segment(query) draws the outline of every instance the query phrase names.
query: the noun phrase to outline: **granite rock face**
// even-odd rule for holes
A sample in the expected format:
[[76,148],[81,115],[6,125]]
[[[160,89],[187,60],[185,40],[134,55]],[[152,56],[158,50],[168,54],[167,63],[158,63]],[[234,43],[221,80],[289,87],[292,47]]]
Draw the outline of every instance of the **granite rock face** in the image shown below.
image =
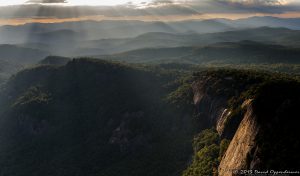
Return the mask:
[[253,113],[253,109],[251,105],[248,105],[247,111],[244,117],[237,130],[235,135],[230,144],[220,163],[218,171],[220,176],[229,176],[234,175],[234,171],[237,170],[248,168],[249,161],[249,157],[255,146],[255,139],[259,131],[259,126],[257,122],[255,114]]
[[260,170],[271,170],[275,168],[279,170],[297,170],[299,167],[299,138],[298,134],[300,133],[299,124],[299,106],[300,102],[299,83],[295,82],[280,81],[275,83],[274,82],[268,83],[260,87],[253,100],[246,100],[241,107],[246,109],[243,119],[239,125],[230,144],[221,161],[218,170],[220,176],[225,176],[238,175],[238,173],[232,172],[241,169]]

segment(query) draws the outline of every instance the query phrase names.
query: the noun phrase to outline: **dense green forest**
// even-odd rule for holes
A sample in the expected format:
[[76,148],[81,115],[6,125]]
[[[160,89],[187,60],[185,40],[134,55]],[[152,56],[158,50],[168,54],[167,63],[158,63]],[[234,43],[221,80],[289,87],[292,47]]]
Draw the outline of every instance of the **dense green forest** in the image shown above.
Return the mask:
[[[131,65],[94,59],[83,59],[70,60],[65,66],[59,62],[49,62],[26,69],[11,77],[2,89],[0,99],[1,106],[0,161],[1,170],[0,174],[14,176],[29,175],[34,176],[45,175],[93,175],[102,176],[127,175],[134,176],[147,175],[202,176],[217,174],[218,165],[227,147],[232,136],[244,114],[244,110],[241,106],[242,102],[248,99],[254,99],[256,110],[264,125],[268,126],[269,118],[273,118],[272,109],[276,108],[279,121],[274,123],[281,124],[282,119],[286,124],[285,131],[281,134],[281,140],[271,151],[268,143],[260,142],[269,139],[272,145],[278,138],[267,129],[259,138],[258,145],[262,146],[261,157],[265,165],[270,168],[288,160],[270,162],[268,157],[281,150],[284,142],[291,142],[295,137],[297,129],[288,130],[287,126],[295,122],[294,110],[299,104],[299,81],[297,77],[286,74],[228,68],[220,68],[194,67],[189,71],[189,66],[169,64],[151,66],[139,65]],[[198,82],[205,80],[203,87],[205,95],[214,99],[221,105],[230,108],[233,112],[227,122],[224,135],[219,135],[214,127],[215,120],[206,120],[211,117],[201,108],[209,105],[208,99],[196,104],[193,100],[197,92],[194,85]],[[298,144],[283,147],[298,157],[297,150]],[[286,113],[290,121],[284,121]],[[280,90],[288,93],[281,96]],[[289,133],[289,139],[282,136]],[[268,116],[260,115],[267,112]]]
[[164,86],[176,78],[168,72],[159,74],[155,72],[133,68],[129,66],[97,60],[80,59],[69,62],[66,66],[58,67],[45,65],[22,71],[10,79],[1,96],[2,108],[1,131],[1,161],[1,174],[8,175],[95,175],[145,175],[177,175],[183,168],[191,150],[189,138],[193,133],[194,129],[193,124],[188,112],[178,110],[165,103],[164,98],[172,89]]

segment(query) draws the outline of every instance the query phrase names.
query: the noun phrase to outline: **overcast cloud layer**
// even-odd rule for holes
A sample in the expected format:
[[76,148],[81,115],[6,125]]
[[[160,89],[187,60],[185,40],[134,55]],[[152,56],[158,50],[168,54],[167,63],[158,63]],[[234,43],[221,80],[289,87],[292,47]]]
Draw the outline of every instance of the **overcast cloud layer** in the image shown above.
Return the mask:
[[52,3],[67,3],[67,1],[65,0],[30,0],[25,3],[45,3],[43,4]]
[[19,18],[76,18],[86,16],[102,15],[107,17],[126,16],[148,16],[154,15],[158,16],[175,15],[198,15],[210,13],[254,13],[277,14],[291,12],[300,12],[300,4],[298,0],[185,0],[187,1],[156,0],[149,3],[142,3],[138,4],[134,3],[128,3],[123,5],[107,7],[91,6],[64,6],[42,5],[39,3],[49,4],[58,3],[65,4],[67,0],[30,0],[23,5],[10,6],[0,7],[0,16],[2,19]]

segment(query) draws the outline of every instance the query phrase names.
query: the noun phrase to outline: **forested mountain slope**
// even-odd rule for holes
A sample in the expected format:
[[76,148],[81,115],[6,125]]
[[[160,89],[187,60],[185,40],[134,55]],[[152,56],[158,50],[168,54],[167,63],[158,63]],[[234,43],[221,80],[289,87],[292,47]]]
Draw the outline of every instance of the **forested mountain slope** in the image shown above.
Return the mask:
[[[10,79],[1,91],[0,100],[1,104],[0,135],[0,174],[14,176],[29,175],[33,176],[48,175],[65,175],[69,176],[80,175],[99,175],[108,176],[127,175],[133,176],[148,175],[200,176],[212,175],[218,171],[222,174],[222,168],[226,167],[228,157],[243,146],[232,147],[247,116],[247,107],[251,105],[253,109],[253,117],[257,117],[256,127],[264,130],[256,130],[257,135],[253,147],[257,150],[243,150],[246,154],[234,160],[240,165],[230,165],[231,168],[271,168],[286,163],[292,168],[299,166],[297,162],[292,163],[287,157],[291,151],[296,159],[299,155],[298,148],[299,142],[288,145],[292,141],[299,141],[297,134],[299,130],[292,124],[297,124],[297,118],[294,113],[299,105],[299,81],[287,75],[260,72],[236,70],[206,70],[190,73],[162,68],[126,65],[99,60],[87,59],[75,59],[62,66],[44,65],[21,71]],[[279,159],[271,160],[270,156],[280,151]],[[269,133],[275,130],[277,134]],[[226,151],[228,144],[230,149]],[[257,163],[258,157],[261,163]]]

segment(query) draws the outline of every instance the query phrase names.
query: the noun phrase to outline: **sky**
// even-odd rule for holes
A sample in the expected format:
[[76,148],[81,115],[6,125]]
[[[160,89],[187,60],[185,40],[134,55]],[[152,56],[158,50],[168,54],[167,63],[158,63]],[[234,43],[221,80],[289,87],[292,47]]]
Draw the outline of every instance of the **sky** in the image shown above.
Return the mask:
[[[34,0],[30,1],[26,0],[12,0],[6,1],[2,0],[0,5],[4,6],[9,5],[13,5],[35,3],[41,3],[46,2],[43,4],[56,3],[58,3],[57,2],[64,5],[80,5],[99,6],[104,5],[106,6],[119,5],[126,4],[130,1],[126,0],[86,0],[70,0],[66,1],[62,0],[40,0]],[[130,2],[135,4],[139,4],[145,2],[151,2],[148,0],[131,0]],[[57,5],[59,4],[55,4]]]
[[0,25],[18,25],[35,22],[48,23],[52,23],[70,21],[93,20],[131,20],[154,21],[169,21],[192,20],[196,20],[216,18],[223,18],[234,19],[245,18],[255,16],[270,16],[286,18],[300,18],[300,0],[8,0],[0,0]]

